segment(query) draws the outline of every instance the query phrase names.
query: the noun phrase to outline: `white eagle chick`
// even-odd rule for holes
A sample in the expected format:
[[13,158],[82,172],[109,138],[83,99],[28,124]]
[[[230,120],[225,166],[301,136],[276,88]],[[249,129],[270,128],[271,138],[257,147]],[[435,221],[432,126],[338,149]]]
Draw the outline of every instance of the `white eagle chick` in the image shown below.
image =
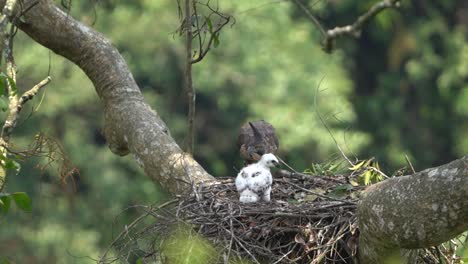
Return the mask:
[[237,190],[240,194],[240,198],[239,201],[243,203],[251,203],[258,202],[261,198],[263,201],[270,202],[270,197],[272,181],[272,176],[270,170],[271,167],[278,167],[279,163],[278,160],[273,154],[269,153],[263,155],[260,160],[256,163],[251,164],[243,168],[239,173],[236,178],[235,182]]

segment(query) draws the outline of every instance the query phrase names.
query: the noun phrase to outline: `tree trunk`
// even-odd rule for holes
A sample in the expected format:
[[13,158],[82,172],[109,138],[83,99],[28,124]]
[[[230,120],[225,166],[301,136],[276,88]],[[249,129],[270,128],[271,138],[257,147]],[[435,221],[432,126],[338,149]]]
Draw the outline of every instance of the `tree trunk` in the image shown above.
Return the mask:
[[[70,60],[80,67],[91,80],[104,106],[104,133],[110,148],[115,154],[122,155],[132,154],[136,161],[144,170],[147,175],[160,183],[166,189],[172,193],[182,193],[188,191],[194,184],[214,179],[188,154],[183,152],[171,136],[166,125],[160,118],[158,114],[145,103],[141,92],[121,55],[108,39],[101,34],[78,22],[54,5],[53,1],[45,0],[40,0],[34,5],[38,1],[25,0],[23,4],[24,8],[35,5],[24,14],[25,22],[18,24],[19,28],[39,43]],[[5,1],[0,1],[3,6]]]
[[452,238],[468,229],[468,155],[448,164],[425,170],[409,176],[392,178],[380,183],[370,186],[365,192],[358,205],[358,215],[360,232],[360,258],[363,263],[384,263],[385,258],[401,249],[414,249],[435,246]]

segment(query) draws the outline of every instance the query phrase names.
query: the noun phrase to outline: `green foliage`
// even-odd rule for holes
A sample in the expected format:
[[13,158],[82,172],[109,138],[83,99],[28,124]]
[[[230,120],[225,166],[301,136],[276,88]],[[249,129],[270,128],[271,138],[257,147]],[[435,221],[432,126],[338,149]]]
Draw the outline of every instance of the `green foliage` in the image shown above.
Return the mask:
[[348,195],[354,188],[351,184],[343,184],[336,187],[326,195],[333,198],[342,198]]
[[23,192],[17,192],[15,193],[0,193],[0,211],[4,213],[8,212],[10,207],[11,201],[12,200],[16,203],[17,207],[27,212],[31,212],[32,208],[32,205],[30,197],[25,193]]
[[0,72],[0,109],[2,112],[6,112],[8,109],[8,100],[5,95],[6,87],[7,89],[7,84],[9,81],[7,76],[2,72]]
[[179,226],[168,239],[163,242],[162,251],[163,258],[169,263],[180,264],[186,263],[203,264],[215,263],[219,256],[218,256],[216,248],[208,241],[197,234],[189,227],[185,226]]
[[4,95],[6,90],[7,84],[7,76],[2,72],[0,72],[0,95]]
[[358,175],[358,184],[363,185],[368,185],[376,183],[381,181],[384,180],[384,176],[382,171],[381,170],[378,162],[373,159],[375,158],[371,158],[371,159],[361,161],[348,169],[352,171],[352,175]]
[[9,258],[3,257],[1,257],[0,262],[0,264],[10,264],[11,262],[7,259]]
[[343,163],[346,161],[340,157],[338,157],[322,163],[312,163],[309,169],[304,170],[304,173],[314,175],[322,175],[331,176],[336,175],[343,172],[344,168]]

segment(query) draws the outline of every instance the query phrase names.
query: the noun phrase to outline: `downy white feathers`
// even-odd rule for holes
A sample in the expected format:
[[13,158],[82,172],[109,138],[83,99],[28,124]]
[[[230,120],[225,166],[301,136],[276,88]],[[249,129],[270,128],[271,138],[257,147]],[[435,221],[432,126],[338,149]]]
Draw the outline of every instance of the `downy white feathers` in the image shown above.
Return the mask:
[[243,168],[239,173],[236,178],[235,182],[237,190],[240,194],[240,202],[245,203],[252,203],[257,202],[261,200],[268,202],[270,201],[271,188],[272,182],[272,176],[270,170],[271,167],[279,166],[278,160],[273,154],[269,153],[263,155],[260,160],[256,163],[251,164]]

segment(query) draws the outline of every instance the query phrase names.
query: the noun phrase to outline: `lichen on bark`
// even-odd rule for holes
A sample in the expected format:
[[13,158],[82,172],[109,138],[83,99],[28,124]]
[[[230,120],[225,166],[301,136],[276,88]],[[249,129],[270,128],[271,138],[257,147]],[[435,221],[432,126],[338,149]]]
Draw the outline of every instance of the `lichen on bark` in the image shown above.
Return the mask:
[[380,263],[385,257],[399,249],[414,249],[434,246],[446,241],[468,229],[468,176],[468,157],[464,157],[448,164],[435,168],[428,169],[412,175],[393,178],[371,186],[364,192],[358,206],[358,217],[361,234],[360,243],[360,251],[361,257],[370,263]]

